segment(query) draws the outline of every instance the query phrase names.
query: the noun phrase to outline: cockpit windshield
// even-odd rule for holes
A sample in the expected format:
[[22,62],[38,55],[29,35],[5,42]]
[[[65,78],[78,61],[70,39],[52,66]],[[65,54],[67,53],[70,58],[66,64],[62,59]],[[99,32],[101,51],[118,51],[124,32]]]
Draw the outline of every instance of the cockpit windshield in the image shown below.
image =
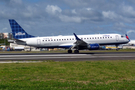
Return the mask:
[[121,35],[121,38],[124,38],[125,36],[126,35]]

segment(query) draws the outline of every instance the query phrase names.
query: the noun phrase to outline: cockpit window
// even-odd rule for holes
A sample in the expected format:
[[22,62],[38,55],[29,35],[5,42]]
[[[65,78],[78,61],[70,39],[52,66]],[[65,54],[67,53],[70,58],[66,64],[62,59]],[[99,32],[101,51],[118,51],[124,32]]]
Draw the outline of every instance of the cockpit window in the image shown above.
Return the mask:
[[121,38],[124,38],[126,36],[121,35]]

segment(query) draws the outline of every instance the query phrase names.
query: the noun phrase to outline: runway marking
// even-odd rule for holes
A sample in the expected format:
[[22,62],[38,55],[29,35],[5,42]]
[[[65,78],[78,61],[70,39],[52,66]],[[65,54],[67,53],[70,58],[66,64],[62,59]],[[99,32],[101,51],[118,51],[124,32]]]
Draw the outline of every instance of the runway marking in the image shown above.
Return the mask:
[[63,57],[68,56],[79,56],[88,55],[86,54],[59,54],[55,55],[0,55],[0,57],[14,57],[27,56],[27,57],[30,56],[28,57],[35,56],[35,57],[38,56],[43,56],[41,57],[45,56],[43,57],[50,56],[65,56]]
[[112,54],[108,53],[110,54],[106,53],[108,54],[101,53],[101,54],[96,53],[94,54],[27,54],[29,55],[23,54],[17,54],[19,55],[15,54],[13,54],[9,55],[11,54],[0,55],[0,62],[2,61],[6,61],[7,59],[7,61],[11,60],[15,61],[24,60],[26,61],[31,60],[47,60],[62,61],[75,61],[79,60],[77,61],[83,60],[81,61],[86,60],[101,60],[99,59],[103,60],[102,59],[106,60],[106,59],[108,60],[123,59],[121,60],[125,59],[123,60],[131,59],[135,59],[135,57],[134,53],[130,53],[126,54],[125,53],[121,54],[122,53],[118,54],[116,53]]
[[85,59],[92,58],[101,58],[99,57],[103,58],[107,58],[111,57],[116,58],[121,57],[125,58],[123,57],[127,58],[125,57],[135,57],[135,56],[96,56],[84,57],[78,56],[80,57],[47,57],[49,56],[43,57],[37,57],[35,56],[31,57],[27,56],[29,57],[10,57],[12,58],[9,57],[5,58],[7,57],[1,58],[0,59],[0,60],[5,59],[10,59],[8,60],[12,59],[16,59],[14,60],[19,59],[17,60],[22,59],[34,59],[32,60],[39,59],[52,59],[50,58],[54,59],[58,58],[56,59],[63,58],[70,58],[68,59],[73,58],[85,58],[83,59],[87,58]]
[[135,57],[135,56],[99,56],[102,57]]
[[35,63],[42,62],[44,61],[1,61],[0,63]]

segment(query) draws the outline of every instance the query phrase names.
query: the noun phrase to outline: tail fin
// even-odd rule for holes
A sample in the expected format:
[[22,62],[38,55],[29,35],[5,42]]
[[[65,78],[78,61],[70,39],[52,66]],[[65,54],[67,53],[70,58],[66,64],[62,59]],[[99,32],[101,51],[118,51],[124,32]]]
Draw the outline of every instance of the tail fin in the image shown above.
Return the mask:
[[36,37],[31,35],[30,35],[26,33],[24,29],[13,19],[9,19],[9,22],[12,30],[13,38],[18,39],[27,38]]
[[127,34],[126,33],[126,37],[130,42],[130,40]]

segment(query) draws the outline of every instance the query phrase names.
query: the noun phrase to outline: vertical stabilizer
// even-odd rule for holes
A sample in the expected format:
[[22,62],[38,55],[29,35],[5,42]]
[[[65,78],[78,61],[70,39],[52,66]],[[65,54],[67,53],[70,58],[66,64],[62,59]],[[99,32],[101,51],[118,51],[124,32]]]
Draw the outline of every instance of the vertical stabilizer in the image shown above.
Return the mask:
[[130,42],[130,40],[127,34],[126,33],[126,37]]
[[13,19],[9,19],[9,22],[12,30],[13,38],[18,39],[29,38],[34,37],[36,36],[33,36],[26,33],[28,32],[24,32],[26,31]]

